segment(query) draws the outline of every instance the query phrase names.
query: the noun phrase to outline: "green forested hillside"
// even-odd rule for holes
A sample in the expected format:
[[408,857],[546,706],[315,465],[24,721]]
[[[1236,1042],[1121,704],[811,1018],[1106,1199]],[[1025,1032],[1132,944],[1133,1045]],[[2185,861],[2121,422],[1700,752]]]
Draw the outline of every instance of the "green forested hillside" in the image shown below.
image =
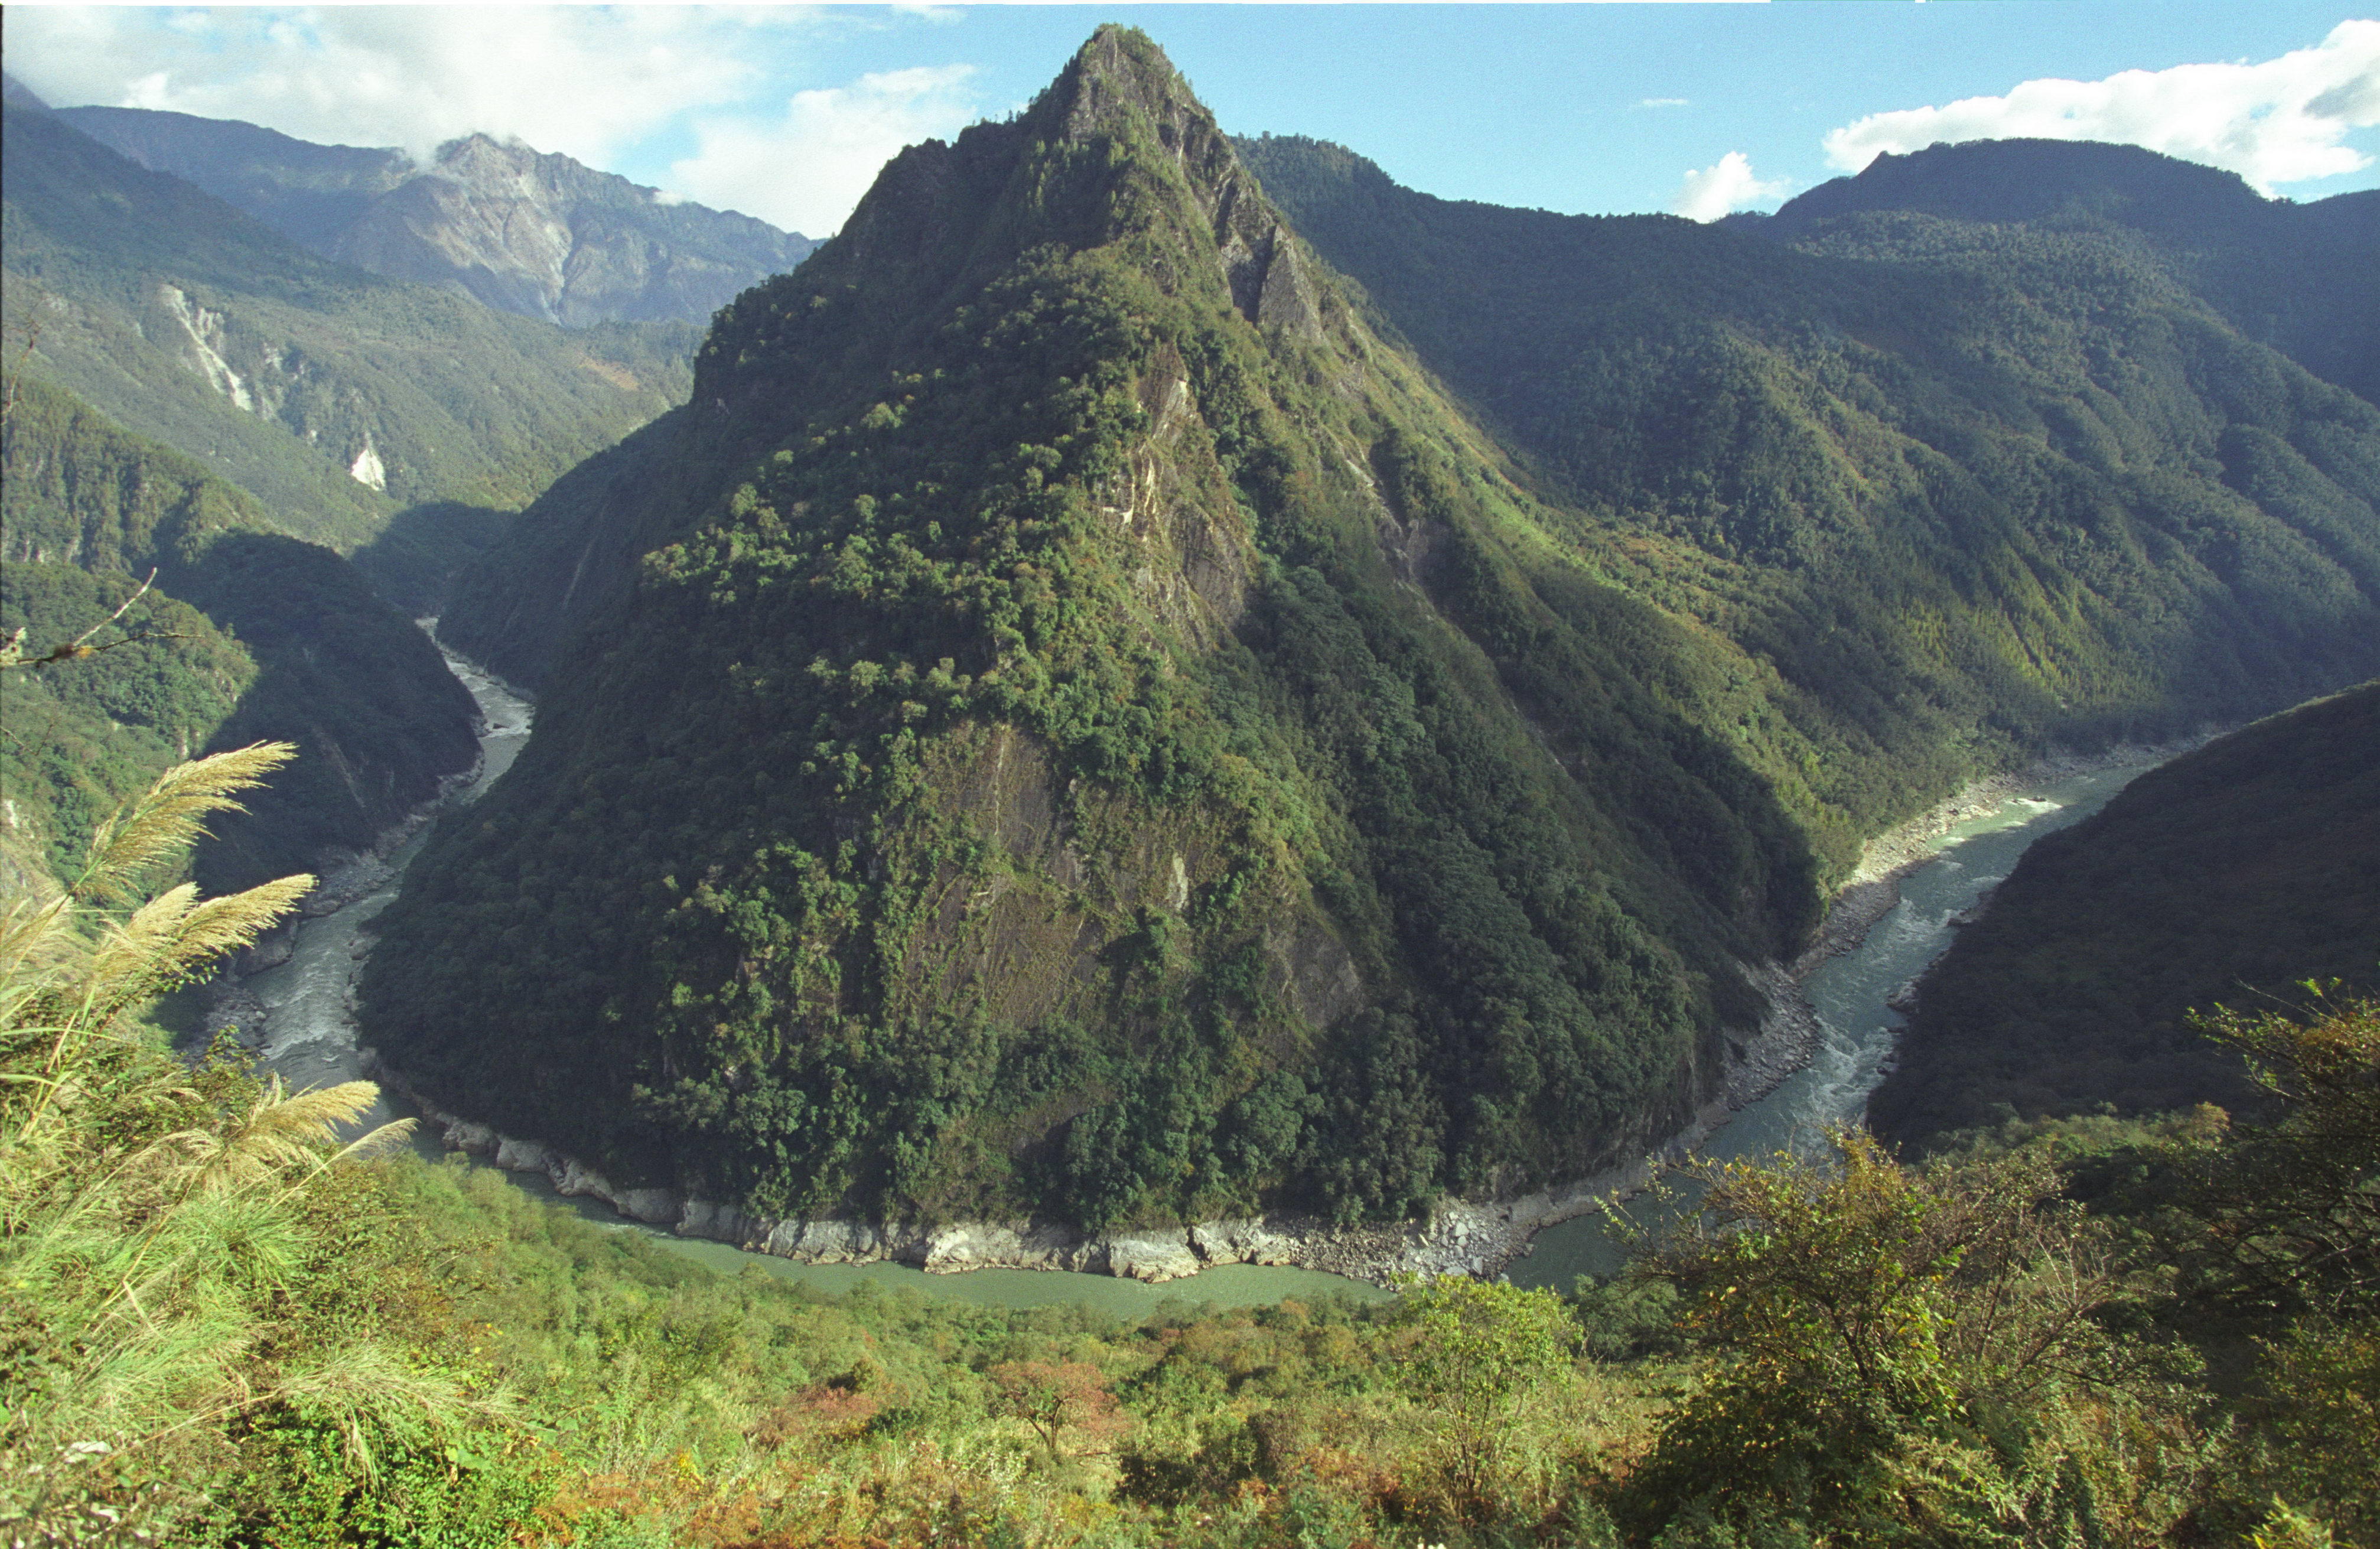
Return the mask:
[[452,292],[387,281],[320,257],[183,181],[142,169],[44,112],[6,108],[6,316],[12,365],[30,339],[33,367],[136,432],[176,447],[260,498],[289,531],[346,549],[370,540],[399,508],[440,500],[502,508],[525,505],[561,471],[682,399],[696,331],[685,323],[605,324],[577,331],[496,312]]
[[[442,829],[390,915],[362,990],[369,1037],[434,1092],[631,1172],[783,1212],[841,1207],[939,1216],[1040,1212],[1092,1226],[1303,1202],[1352,1215],[1583,1169],[1636,1144],[1707,1090],[1721,1026],[1745,1026],[1756,1005],[1731,963],[1782,950],[1815,918],[1816,861],[1747,755],[1712,730],[1760,703],[1755,665],[1574,565],[1473,430],[1342,305],[1146,41],[1104,33],[1026,119],[905,152],[827,250],[724,312],[699,362],[699,408],[581,473],[688,492],[692,531],[651,555],[549,677],[527,760],[466,823]],[[589,525],[518,578],[549,608],[658,531]],[[1497,653],[1534,653],[1536,675],[1500,679]]]
[[[155,637],[140,646],[103,651],[66,670],[13,670],[0,675],[0,897],[40,892],[79,869],[84,836],[121,801],[148,785],[162,770],[203,748],[257,675],[256,662],[239,641],[224,634],[203,613],[152,588],[101,640],[134,634]],[[138,588],[138,579],[115,571],[97,575],[62,565],[34,565],[0,559],[0,637],[23,628],[29,654],[74,640],[115,612]]]
[[1917,1141],[1952,1128],[2089,1111],[2104,1102],[2130,1113],[2156,1113],[2207,1101],[2237,1108],[2251,1092],[2237,1053],[2206,1041],[2189,1017],[2224,1005],[2248,1013],[2305,1000],[2302,981],[2337,978],[2365,987],[2380,982],[2380,682],[2275,715],[2140,777],[2090,820],[2039,841],[1924,982],[1918,1007],[1901,1043],[1901,1065],[1871,1099],[1871,1121],[1883,1135]]
[[[1309,140],[1242,141],[1253,167],[1324,255],[1361,281],[1376,309],[1547,474],[1597,516],[1585,541],[1616,567],[1650,531],[1691,547],[1632,566],[1645,589],[1772,661],[1796,689],[1854,723],[1900,776],[1926,783],[2046,741],[2149,735],[2265,711],[2365,676],[2380,628],[2380,410],[2243,337],[2122,239],[1910,214],[1870,214],[1798,250],[1664,217],[1570,217],[1443,201],[1401,189],[1360,157]],[[1890,815],[1900,790],[1839,798],[1866,823]]]
[[2314,373],[2380,403],[2380,191],[2348,192],[2306,204],[2259,196],[2237,175],[2127,145],[2012,140],[1937,145],[1906,155],[1882,154],[1857,177],[1836,178],[1795,198],[1772,215],[1730,215],[1726,224],[1777,241],[1806,242],[1850,217],[1876,213],[1910,213],[1964,222],[2026,223],[2044,229],[2123,239],[2210,304],[2246,335],[2277,348]]
[[1914,1169],[1858,1131],[1832,1134],[1826,1152],[1676,1168],[1700,1203],[1633,1244],[1625,1275],[1559,1294],[1454,1275],[1368,1296],[1221,1308],[1169,1298],[1135,1323],[1062,1302],[1015,1310],[891,1287],[846,1267],[839,1296],[761,1259],[713,1273],[733,1252],[594,1225],[457,1156],[431,1168],[403,1150],[407,1120],[340,1148],[334,1131],[375,1102],[369,1081],[289,1093],[226,1042],[195,1062],[166,1051],[141,1019],[148,999],[256,938],[307,886],[301,876],[197,906],[186,888],[140,903],[152,865],[286,755],[270,746],[183,766],[129,807],[79,896],[0,913],[1,1517],[27,1543],[471,1549],[1303,1548],[1361,1543],[1655,1549],[1773,1545],[2368,1549],[2380,1543],[2372,1399],[2380,1367],[2380,1002],[2337,997],[2308,1018],[2233,1018],[2220,1034],[2258,1064],[2275,1122],[2230,1125],[2211,1110],[2150,1126],[2102,1118],[2010,1128]]
[[475,707],[423,636],[335,553],[281,532],[251,499],[186,457],[126,432],[69,395],[35,379],[16,379],[0,458],[6,469],[3,630],[27,625],[29,647],[42,651],[101,621],[153,567],[156,586],[122,622],[126,630],[175,636],[46,668],[8,672],[0,764],[12,801],[11,837],[57,874],[93,820],[172,762],[204,750],[282,738],[299,744],[299,761],[244,814],[226,815],[197,857],[197,876],[214,892],[308,868],[326,846],[360,848],[476,759]]
[[[1757,1010],[1735,965],[1798,950],[1865,835],[2049,743],[2155,733],[2264,709],[2380,667],[2380,412],[2242,337],[2151,269],[2021,233],[1983,260],[1820,256],[1667,220],[1592,223],[1422,201],[1346,158],[1274,141],[1256,164],[1371,291],[1368,315],[1348,307],[1153,48],[1107,32],[1025,117],[905,152],[833,244],[721,314],[689,408],[565,480],[468,581],[452,624],[509,671],[548,664],[538,737],[516,772],[414,872],[362,988],[370,1038],[436,1096],[633,1176],[782,1214],[1047,1214],[1091,1226],[1302,1203],[1352,1215],[1571,1176],[1638,1147],[1711,1088],[1724,1031]],[[1398,330],[1535,465],[1512,464],[1366,315]]]

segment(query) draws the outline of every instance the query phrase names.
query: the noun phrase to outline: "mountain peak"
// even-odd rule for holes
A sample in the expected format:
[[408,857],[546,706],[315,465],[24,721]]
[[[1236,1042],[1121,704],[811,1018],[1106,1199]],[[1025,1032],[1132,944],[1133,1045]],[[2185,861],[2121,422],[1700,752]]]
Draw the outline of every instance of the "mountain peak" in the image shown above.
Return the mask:
[[2276,207],[2234,173],[2182,160],[2134,145],[2039,139],[2012,139],[1937,144],[1904,154],[1882,153],[1856,176],[1829,180],[1788,202],[1773,217],[1772,234],[1800,230],[1821,219],[1872,210],[1900,210],[1960,219],[2005,223],[2058,217],[2098,219],[2153,231],[2228,229],[2265,219]]
[[1134,113],[1158,125],[1178,123],[1187,116],[1203,119],[1208,131],[1213,132],[1213,117],[1193,94],[1186,80],[1153,40],[1138,30],[1111,23],[1100,26],[1069,63],[1047,95],[1055,103],[1064,104],[1063,138],[1075,141],[1117,133]]
[[9,106],[42,112],[49,112],[49,105],[12,75],[0,70],[0,98]]

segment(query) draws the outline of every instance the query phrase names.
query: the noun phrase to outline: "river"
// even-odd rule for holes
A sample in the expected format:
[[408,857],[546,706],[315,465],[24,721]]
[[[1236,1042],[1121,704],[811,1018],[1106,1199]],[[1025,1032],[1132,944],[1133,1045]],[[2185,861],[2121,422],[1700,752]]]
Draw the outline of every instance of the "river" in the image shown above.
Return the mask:
[[[1954,929],[1949,921],[2007,874],[2033,839],[2087,816],[2147,765],[2076,775],[2022,790],[1992,813],[1955,827],[1934,843],[1935,859],[1902,881],[1900,899],[1856,948],[1826,960],[1803,983],[1822,1025],[1819,1050],[1811,1064],[1714,1131],[1697,1152],[1710,1157],[1761,1155],[1814,1141],[1828,1126],[1857,1120],[1888,1061],[1901,1019],[1885,1002],[1945,948]],[[542,1173],[512,1173],[518,1185],[613,1229],[638,1231],[677,1252],[730,1273],[749,1265],[832,1292],[866,1282],[1002,1307],[1078,1301],[1126,1317],[1145,1316],[1167,1302],[1241,1306],[1336,1294],[1373,1300],[1390,1294],[1367,1283],[1315,1270],[1229,1263],[1158,1286],[1105,1275],[992,1269],[938,1275],[901,1264],[810,1265],[627,1223],[600,1201],[557,1196]],[[428,839],[426,825],[392,854],[378,884],[337,909],[298,922],[287,961],[244,977],[238,988],[261,1005],[263,1064],[299,1091],[363,1076],[353,1014],[353,986],[371,939],[368,925],[395,897],[399,877]],[[446,809],[469,803],[512,765],[529,733],[533,710],[525,697],[442,647],[446,662],[480,708],[482,760],[475,778],[445,798]],[[1616,1271],[1621,1254],[1595,1216],[1548,1226],[1506,1274],[1516,1284],[1568,1289],[1578,1275]],[[397,1116],[383,1107],[372,1122]]]
[[[1955,826],[1930,843],[1934,858],[1901,880],[1899,902],[1873,926],[1858,947],[1826,959],[1802,983],[1818,1020],[1821,1034],[1815,1057],[1767,1096],[1740,1109],[1696,1148],[1696,1155],[1718,1159],[1760,1157],[1820,1143],[1828,1128],[1859,1121],[1869,1095],[1888,1069],[1904,1019],[1886,1003],[1948,946],[1957,928],[1950,922],[2010,873],[2033,841],[2090,815],[2151,764],[2136,764],[2047,781],[2022,788],[1992,812]],[[1611,1275],[1624,1257],[1599,1216],[1588,1214],[1539,1231],[1528,1254],[1509,1266],[1505,1275],[1515,1284],[1569,1290],[1580,1275]]]

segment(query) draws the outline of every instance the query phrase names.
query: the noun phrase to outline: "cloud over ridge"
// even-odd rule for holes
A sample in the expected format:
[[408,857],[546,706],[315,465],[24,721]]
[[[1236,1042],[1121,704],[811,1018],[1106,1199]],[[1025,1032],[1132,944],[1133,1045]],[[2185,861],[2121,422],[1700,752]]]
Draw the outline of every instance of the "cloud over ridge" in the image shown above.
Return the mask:
[[1670,207],[1671,213],[1699,222],[1712,222],[1732,212],[1785,195],[1791,189],[1791,179],[1762,180],[1755,175],[1746,153],[1730,150],[1710,167],[1687,171]]
[[2095,82],[2044,78],[2024,81],[2003,96],[1967,98],[1945,105],[1873,114],[1829,133],[1823,143],[1830,165],[1856,174],[1881,152],[1906,153],[1939,142],[2016,138],[2099,140],[2132,144],[2235,172],[2269,197],[2276,186],[2359,171],[2373,160],[2343,141],[2349,130],[2380,125],[2380,20],[2348,20],[2334,28],[2319,45],[2259,63],[2188,64],[2158,71],[2127,70]]

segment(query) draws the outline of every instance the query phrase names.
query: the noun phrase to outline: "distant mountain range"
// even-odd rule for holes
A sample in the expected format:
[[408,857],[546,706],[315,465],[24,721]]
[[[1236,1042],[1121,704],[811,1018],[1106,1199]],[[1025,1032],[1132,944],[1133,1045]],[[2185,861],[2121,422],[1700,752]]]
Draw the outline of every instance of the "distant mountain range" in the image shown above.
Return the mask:
[[682,399],[698,330],[687,323],[602,323],[577,330],[495,311],[452,289],[393,281],[322,256],[177,177],[146,170],[79,131],[61,116],[12,104],[5,108],[5,300],[11,361],[70,390],[128,429],[180,450],[258,497],[285,530],[348,550],[372,540],[399,511],[438,501],[516,508],[573,464]]
[[1722,224],[1778,241],[1803,245],[1867,241],[1912,217],[2000,225],[2022,224],[2036,231],[2126,238],[2248,335],[2277,348],[2314,373],[2380,401],[2380,189],[2344,193],[2306,204],[2261,197],[2237,175],[2131,146],[2035,139],[1938,145],[1907,155],[1882,154],[1858,176],[1831,180],[1793,199],[1772,215],[1737,214]]
[[682,201],[562,156],[477,133],[448,142],[424,168],[398,150],[318,145],[250,124],[142,109],[91,106],[55,110],[58,118],[150,170],[172,174],[240,209],[311,250],[386,277],[459,288],[492,308],[576,327],[601,322],[682,321],[701,323],[741,290],[797,264],[818,243],[748,216]]
[[[321,255],[180,177],[140,167],[9,83],[0,122],[5,154],[6,500],[0,628],[25,628],[35,652],[82,632],[156,572],[127,623],[160,634],[152,643],[55,668],[6,674],[0,887],[38,887],[79,862],[72,846],[110,807],[179,757],[264,738],[298,741],[301,757],[199,851],[197,875],[214,891],[318,865],[323,849],[366,847],[476,757],[475,708],[409,618],[434,610],[455,565],[561,471],[682,399],[698,329],[684,321],[564,326],[496,311],[450,287],[402,283]],[[358,181],[377,152],[322,152]]]

